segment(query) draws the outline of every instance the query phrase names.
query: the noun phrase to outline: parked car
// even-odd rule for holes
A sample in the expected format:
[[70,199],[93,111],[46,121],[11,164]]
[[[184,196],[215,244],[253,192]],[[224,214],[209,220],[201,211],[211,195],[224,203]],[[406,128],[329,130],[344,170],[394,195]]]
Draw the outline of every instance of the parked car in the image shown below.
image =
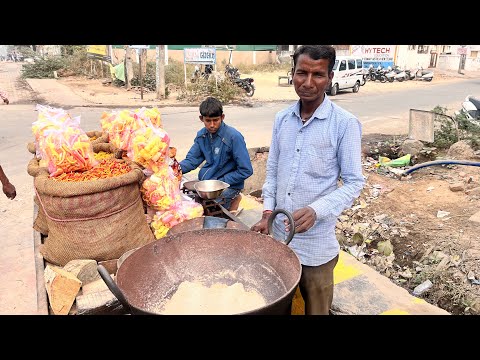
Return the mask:
[[355,93],[359,91],[360,87],[364,80],[363,75],[363,60],[360,58],[352,56],[337,56],[333,69],[334,75],[330,86],[326,91],[328,95],[335,96],[339,90],[351,89]]

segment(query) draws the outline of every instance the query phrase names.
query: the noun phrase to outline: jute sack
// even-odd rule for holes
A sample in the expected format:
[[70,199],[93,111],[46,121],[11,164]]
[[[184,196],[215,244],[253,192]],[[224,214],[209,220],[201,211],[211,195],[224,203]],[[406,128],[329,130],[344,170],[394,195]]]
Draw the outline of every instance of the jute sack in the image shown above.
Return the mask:
[[[44,235],[48,235],[48,226],[46,218],[44,211],[39,202],[37,195],[34,195],[34,201],[36,205],[37,203],[38,208],[38,212],[33,224],[33,228],[40,233]],[[38,158],[34,157],[29,162],[27,168],[27,173],[33,177],[34,177],[42,173],[48,176],[49,175],[48,168],[39,166],[39,162]]]
[[73,182],[57,181],[49,178],[48,172],[40,171],[34,180],[34,188],[42,209],[45,213],[48,230],[48,236],[40,250],[45,260],[56,265],[63,266],[71,260],[80,259],[93,259],[97,261],[104,261],[118,258],[127,251],[144,245],[156,239],[147,223],[140,191],[140,183],[144,180],[144,175],[140,167],[131,163],[132,170],[128,173],[110,178],[80,182]]
[[[45,214],[43,208],[41,207],[37,197],[35,194],[34,201],[38,208],[38,212],[33,224],[33,228],[40,233],[44,235],[48,235],[48,227]],[[38,175],[42,171],[48,175],[48,168],[39,166],[39,160],[35,157],[28,162],[27,170],[28,174],[34,177]],[[95,153],[100,151],[104,151],[108,153],[112,153],[112,156],[114,156],[117,149],[113,144],[109,143],[96,143],[91,145]],[[32,143],[28,143],[27,148],[31,153],[35,154],[35,146],[33,142]]]
[[92,144],[92,148],[95,153],[102,151],[109,153],[112,153],[113,157],[117,151],[117,149],[113,144],[106,142],[104,143],[98,143]]
[[37,216],[36,217],[33,224],[33,228],[40,233],[44,235],[48,235],[48,226],[45,214],[40,204],[37,196],[35,194],[34,199],[35,204],[37,204],[38,208]]
[[36,150],[35,143],[33,142],[28,142],[27,145],[27,149],[30,153],[35,154],[36,154]]
[[89,138],[91,138],[95,137],[95,139],[90,141],[91,144],[106,143],[108,143],[109,140],[108,133],[104,133],[100,131],[87,131],[86,134]]

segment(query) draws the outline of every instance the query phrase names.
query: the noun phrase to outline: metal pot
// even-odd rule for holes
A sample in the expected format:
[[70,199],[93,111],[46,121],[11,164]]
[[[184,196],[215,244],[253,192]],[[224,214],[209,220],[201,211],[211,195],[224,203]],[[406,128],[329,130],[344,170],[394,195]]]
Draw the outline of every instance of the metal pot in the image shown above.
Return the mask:
[[193,181],[188,181],[184,183],[183,184],[182,190],[195,191],[194,184],[200,181],[198,180],[191,180]]
[[[115,283],[102,265],[98,265],[98,271],[110,290],[128,311],[134,314],[145,314],[154,315],[161,314],[160,307],[177,289],[182,282],[198,280],[203,281],[207,286],[220,281],[228,285],[240,281],[246,289],[253,288],[265,298],[267,305],[237,314],[290,314],[292,300],[301,276],[301,263],[295,252],[287,246],[294,234],[294,226],[290,226],[290,232],[284,243],[269,236],[248,230],[214,228],[188,231],[170,235],[141,247],[126,258],[117,270]],[[292,215],[280,208],[273,212],[268,221],[269,232],[272,233],[272,221],[279,212],[285,214],[292,225],[294,223]]]
[[203,180],[197,182],[193,185],[195,190],[199,196],[203,199],[216,199],[222,194],[224,190],[230,186],[229,184],[219,180]]

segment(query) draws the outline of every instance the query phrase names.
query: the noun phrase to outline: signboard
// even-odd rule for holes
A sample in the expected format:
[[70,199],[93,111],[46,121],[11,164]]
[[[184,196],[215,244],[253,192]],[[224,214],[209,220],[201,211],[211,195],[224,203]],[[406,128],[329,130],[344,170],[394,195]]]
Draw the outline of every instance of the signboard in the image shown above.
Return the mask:
[[139,50],[142,49],[149,49],[149,45],[129,45],[130,48]]
[[395,55],[396,45],[351,45],[351,51],[352,55],[357,56],[362,58],[364,63],[364,67],[368,68],[371,64],[374,67],[378,67],[379,65],[385,68],[389,66],[393,67],[395,60]]
[[457,54],[462,55],[467,55],[467,47],[461,47],[457,48]]
[[111,59],[108,53],[107,45],[87,45],[87,57],[106,61],[111,62]]
[[184,48],[184,63],[197,64],[216,64],[216,49],[212,47],[207,47],[203,48]]
[[435,113],[431,111],[426,111],[414,109],[410,109],[409,124],[409,139],[413,139],[430,143],[434,142],[434,125]]

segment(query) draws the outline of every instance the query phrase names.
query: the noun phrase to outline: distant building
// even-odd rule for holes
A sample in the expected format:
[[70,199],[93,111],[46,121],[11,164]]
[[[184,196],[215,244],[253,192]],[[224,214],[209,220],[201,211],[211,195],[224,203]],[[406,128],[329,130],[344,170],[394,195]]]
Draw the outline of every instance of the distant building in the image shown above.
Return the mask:
[[7,45],[0,45],[0,57],[2,57],[2,59],[6,58],[7,52]]

